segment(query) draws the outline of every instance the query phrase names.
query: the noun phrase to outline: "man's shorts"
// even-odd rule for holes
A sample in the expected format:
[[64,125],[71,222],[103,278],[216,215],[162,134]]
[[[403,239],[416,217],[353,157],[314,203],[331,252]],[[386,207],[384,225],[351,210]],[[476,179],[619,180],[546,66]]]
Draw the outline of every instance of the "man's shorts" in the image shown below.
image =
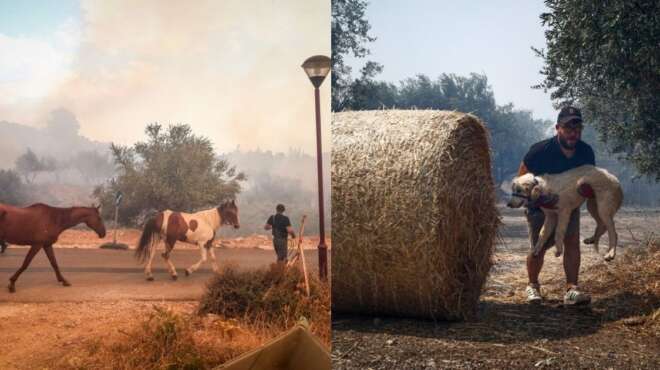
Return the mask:
[[285,261],[287,260],[288,252],[288,242],[287,238],[273,237],[273,243],[275,251],[277,255],[277,260],[280,261]]
[[[527,220],[529,233],[530,247],[533,249],[538,240],[540,231],[543,225],[546,216],[540,208],[527,208],[525,212]],[[576,208],[571,214],[565,237],[576,235],[579,235],[580,225],[580,209]],[[554,230],[543,248],[547,249],[551,247],[555,244],[555,234]]]

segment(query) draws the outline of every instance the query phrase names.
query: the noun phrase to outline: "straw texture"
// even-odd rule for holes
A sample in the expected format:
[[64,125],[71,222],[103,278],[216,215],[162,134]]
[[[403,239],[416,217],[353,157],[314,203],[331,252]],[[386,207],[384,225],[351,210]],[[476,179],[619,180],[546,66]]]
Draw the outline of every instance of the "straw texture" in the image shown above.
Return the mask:
[[475,315],[480,293],[492,263],[493,248],[499,222],[490,165],[489,135],[479,119],[472,115],[455,112],[423,110],[419,111],[382,110],[333,113],[332,134],[333,145],[332,158],[332,308],[335,313],[353,313],[427,318],[437,320],[469,319]]

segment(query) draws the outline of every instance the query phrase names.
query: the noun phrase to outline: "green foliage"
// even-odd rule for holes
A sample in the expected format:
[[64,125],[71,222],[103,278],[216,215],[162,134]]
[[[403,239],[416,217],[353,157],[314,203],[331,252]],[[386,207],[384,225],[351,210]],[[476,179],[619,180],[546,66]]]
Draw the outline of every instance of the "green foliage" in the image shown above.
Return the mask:
[[189,125],[170,125],[166,130],[158,123],[148,125],[146,129],[147,141],[135,143],[131,148],[114,144],[110,147],[119,174],[106,185],[97,187],[93,194],[104,206],[105,217],[110,217],[114,210],[114,196],[120,190],[124,195],[119,217],[123,224],[137,224],[146,211],[168,209],[188,211],[216,206],[225,200],[234,198],[241,190],[240,182],[246,178],[242,173],[237,173],[235,168],[230,166],[228,161],[216,158],[210,139],[194,135]]
[[12,170],[0,170],[0,203],[15,205],[22,205],[25,200],[24,184],[18,174]]
[[558,106],[568,103],[577,103],[583,107],[587,124],[593,125],[612,152],[621,154],[633,163],[641,174],[653,176],[660,181],[660,126],[658,122],[660,114],[660,3],[656,0],[619,0],[599,1],[545,0],[550,11],[541,15],[542,22],[548,28],[546,32],[547,50],[535,50],[545,63],[542,73],[544,81],[536,87],[552,91],[551,97]]
[[368,2],[364,0],[332,0],[331,40],[332,56],[331,62],[332,74],[332,111],[343,111],[347,96],[347,90],[351,84],[351,68],[344,61],[345,56],[351,54],[355,57],[362,58],[369,54],[369,50],[363,45],[376,39],[367,34],[371,27],[365,17],[365,12]]

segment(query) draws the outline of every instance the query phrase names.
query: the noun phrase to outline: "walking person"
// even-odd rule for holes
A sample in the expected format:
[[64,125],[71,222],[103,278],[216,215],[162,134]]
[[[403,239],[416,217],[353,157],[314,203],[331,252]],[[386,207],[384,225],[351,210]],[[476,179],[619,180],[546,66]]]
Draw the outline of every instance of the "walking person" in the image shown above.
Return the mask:
[[[592,148],[581,140],[582,125],[582,116],[580,110],[574,107],[568,106],[561,109],[556,124],[556,136],[532,145],[520,166],[518,177],[528,172],[535,175],[556,174],[584,165],[595,165],[595,157]],[[564,298],[564,305],[576,305],[589,304],[591,300],[590,296],[579,289],[578,284],[578,279],[580,264],[580,210],[578,207],[571,215],[564,242],[563,264],[566,278],[566,291]],[[531,303],[541,302],[539,275],[543,266],[545,252],[554,245],[554,231],[552,236],[548,241],[541,252],[535,256],[530,252],[527,258],[527,268],[529,283],[526,289],[527,300]],[[552,199],[543,200],[538,204],[529,204],[526,212],[531,248],[536,244],[545,218],[544,213],[539,207],[553,207]],[[589,185],[585,184],[577,191],[583,196],[587,198],[593,197],[593,190]]]
[[295,233],[291,225],[289,218],[284,214],[285,210],[285,206],[279,203],[276,207],[276,214],[269,217],[264,227],[265,230],[272,230],[274,248],[277,256],[277,263],[287,263],[288,245],[288,235],[291,235],[292,239],[296,237]]

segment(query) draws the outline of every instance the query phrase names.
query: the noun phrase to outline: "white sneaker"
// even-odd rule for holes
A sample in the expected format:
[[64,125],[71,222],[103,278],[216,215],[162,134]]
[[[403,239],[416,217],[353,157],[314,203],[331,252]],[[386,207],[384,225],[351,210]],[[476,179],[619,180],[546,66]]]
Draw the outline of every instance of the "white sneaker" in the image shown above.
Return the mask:
[[570,288],[566,293],[564,297],[564,305],[586,305],[591,302],[591,298],[588,294],[580,292],[577,288]]
[[525,291],[527,295],[527,302],[530,303],[539,303],[542,301],[542,297],[540,293],[539,288],[531,286],[527,286]]

